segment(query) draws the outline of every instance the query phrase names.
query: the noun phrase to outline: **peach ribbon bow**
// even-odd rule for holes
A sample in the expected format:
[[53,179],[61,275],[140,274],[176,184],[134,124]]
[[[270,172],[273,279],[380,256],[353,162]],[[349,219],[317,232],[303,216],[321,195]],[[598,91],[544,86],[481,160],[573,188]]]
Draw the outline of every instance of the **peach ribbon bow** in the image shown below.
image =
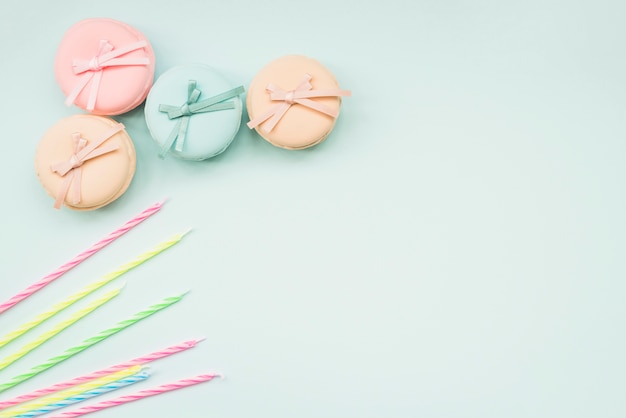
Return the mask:
[[124,125],[120,123],[104,133],[90,143],[78,132],[72,133],[72,138],[74,145],[74,152],[68,160],[52,164],[50,169],[65,179],[60,188],[56,198],[54,208],[59,209],[72,187],[71,203],[75,204],[80,202],[80,198],[82,170],[82,165],[87,161],[100,156],[114,151],[120,148],[115,144],[103,144],[111,137],[124,129]]
[[281,101],[261,115],[248,122],[247,126],[251,129],[267,121],[262,128],[264,132],[270,133],[292,105],[299,104],[328,115],[334,118],[338,117],[338,112],[321,103],[311,100],[311,98],[324,97],[329,97],[350,96],[351,92],[346,90],[334,89],[326,89],[314,90],[310,81],[313,77],[306,73],[303,80],[296,89],[288,91],[283,90],[270,83],[266,88],[270,95],[271,101]]

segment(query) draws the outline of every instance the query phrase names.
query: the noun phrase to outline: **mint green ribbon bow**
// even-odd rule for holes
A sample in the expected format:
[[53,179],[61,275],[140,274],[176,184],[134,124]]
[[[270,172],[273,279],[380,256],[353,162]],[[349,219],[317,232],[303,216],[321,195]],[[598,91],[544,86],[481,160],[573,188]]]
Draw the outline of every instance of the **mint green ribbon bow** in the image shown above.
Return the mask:
[[162,159],[176,142],[175,147],[176,151],[182,152],[191,115],[200,113],[204,113],[223,110],[234,109],[236,104],[232,101],[224,102],[245,92],[242,85],[201,101],[198,101],[201,94],[200,90],[196,88],[197,82],[194,80],[189,80],[188,85],[188,97],[186,102],[182,106],[177,106],[162,104],[159,105],[159,111],[167,113],[169,119],[179,119],[161,148],[159,155]]

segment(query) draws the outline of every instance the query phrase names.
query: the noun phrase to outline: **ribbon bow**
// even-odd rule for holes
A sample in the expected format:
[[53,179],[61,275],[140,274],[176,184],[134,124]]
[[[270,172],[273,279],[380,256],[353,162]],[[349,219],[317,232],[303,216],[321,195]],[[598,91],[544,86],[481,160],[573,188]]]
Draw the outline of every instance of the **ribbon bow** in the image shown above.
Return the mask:
[[223,102],[229,99],[236,97],[244,92],[244,88],[240,86],[198,102],[201,92],[196,86],[197,82],[194,80],[188,80],[188,97],[186,102],[181,106],[175,106],[163,104],[159,105],[159,111],[167,113],[169,119],[179,119],[161,148],[159,155],[162,159],[176,141],[175,147],[176,151],[182,151],[190,118],[194,114],[231,109],[235,108],[234,102]]
[[74,145],[74,154],[66,161],[55,163],[51,165],[51,170],[65,179],[57,195],[54,207],[58,210],[72,187],[72,204],[80,203],[80,197],[82,170],[82,165],[87,161],[100,156],[114,151],[120,148],[115,144],[103,144],[111,137],[124,129],[124,125],[120,123],[104,133],[90,143],[77,132],[73,133],[72,137]]
[[121,56],[133,51],[143,48],[147,46],[147,42],[144,40],[133,43],[114,49],[113,45],[106,40],[100,40],[99,47],[97,54],[89,60],[81,59],[74,59],[72,66],[75,74],[83,74],[78,83],[66,98],[65,103],[68,106],[72,105],[89,82],[93,79],[87,105],[85,110],[92,111],[94,109],[103,71],[106,67],[119,66],[148,65],[150,61],[148,57],[121,57]]
[[275,105],[261,115],[248,122],[247,126],[251,129],[256,127],[266,121],[263,131],[267,133],[271,132],[287,111],[293,104],[299,104],[328,115],[334,118],[338,117],[338,112],[332,109],[327,106],[309,99],[319,97],[329,97],[350,96],[351,92],[346,90],[332,89],[314,90],[310,82],[312,76],[306,73],[303,80],[295,90],[286,91],[281,89],[270,83],[265,89],[270,93],[270,99],[274,101],[279,101],[283,102]]

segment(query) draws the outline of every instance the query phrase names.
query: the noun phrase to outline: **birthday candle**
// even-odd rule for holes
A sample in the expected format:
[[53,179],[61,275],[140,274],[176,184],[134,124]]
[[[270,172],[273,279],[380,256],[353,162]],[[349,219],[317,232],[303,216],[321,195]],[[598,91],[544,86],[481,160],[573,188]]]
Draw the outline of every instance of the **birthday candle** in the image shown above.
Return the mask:
[[94,389],[82,392],[78,392],[78,388],[76,391],[77,395],[71,395],[64,399],[51,403],[46,406],[16,416],[15,418],[28,418],[49,413],[54,411],[101,395],[145,380],[150,376],[146,370],[130,376],[107,384],[104,384]]
[[160,303],[153,305],[129,318],[118,323],[113,327],[103,331],[92,337],[85,340],[79,345],[68,349],[60,355],[50,358],[46,362],[32,368],[29,372],[13,377],[10,381],[0,384],[0,393],[29,379],[85,350],[117,333],[158,312],[178,302],[184,297],[185,293],[184,294],[166,298]]
[[150,250],[140,255],[133,260],[123,265],[102,277],[102,279],[91,284],[57,304],[47,311],[40,314],[32,320],[22,325],[0,339],[0,348],[22,335],[43,322],[65,309],[76,302],[109,283],[136,267],[152,258],[181,241],[187,232],[174,235],[170,239],[159,244]]
[[155,361],[189,349],[194,347],[204,339],[189,340],[143,356],[81,376],[62,382],[7,400],[0,402],[0,410],[34,399],[96,379],[133,366],[147,364]]
[[74,395],[70,395],[66,398],[55,402],[52,402],[45,406],[35,410],[31,410],[23,414],[18,415],[14,418],[29,418],[49,413],[54,411],[104,394],[145,380],[151,375],[146,371],[141,371],[141,372],[107,384],[104,384],[94,389],[82,392],[78,392],[78,387],[76,390]]
[[90,391],[94,389],[133,375],[141,372],[141,366],[137,365],[90,382],[40,399],[34,402],[29,403],[13,408],[9,411],[0,412],[0,418],[14,417],[66,399],[67,398]]
[[25,299],[43,288],[102,249],[160,210],[165,202],[160,202],[151,206],[110,234],[51,273],[45,276],[8,300],[0,305],[0,314],[6,311]]
[[221,375],[215,374],[203,374],[190,379],[184,379],[173,383],[167,384],[150,389],[138,392],[134,394],[123,396],[113,399],[90,405],[71,411],[52,416],[51,418],[72,418],[77,417],[102,410],[108,408],[143,399],[153,396],[205,382],[209,381]]
[[84,308],[76,312],[67,319],[59,323],[52,328],[21,348],[16,352],[12,354],[0,361],[0,370],[4,369],[27,354],[34,349],[47,341],[87,315],[111,300],[119,294],[122,289],[116,289],[109,292],[89,304]]

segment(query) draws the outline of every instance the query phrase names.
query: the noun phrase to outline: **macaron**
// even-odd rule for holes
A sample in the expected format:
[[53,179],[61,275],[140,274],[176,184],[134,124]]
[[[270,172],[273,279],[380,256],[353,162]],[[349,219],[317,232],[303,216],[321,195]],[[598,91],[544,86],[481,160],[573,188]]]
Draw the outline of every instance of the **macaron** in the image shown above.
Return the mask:
[[134,145],[123,125],[107,117],[83,114],[68,117],[60,120],[45,132],[37,148],[35,156],[35,170],[40,182],[47,193],[55,199],[55,208],[59,209],[62,205],[75,210],[92,210],[105,206],[120,197],[128,188],[135,172],[136,164],[136,157]]
[[102,115],[118,115],[132,110],[145,100],[154,79],[155,61],[153,49],[147,38],[138,30],[125,23],[107,18],[93,18],[80,21],[69,28],[59,44],[54,63],[54,68],[56,79],[66,98],[66,105],[74,105],[93,114]]
[[232,142],[240,126],[242,115],[242,102],[239,96],[244,92],[243,86],[234,87],[232,83],[211,67],[201,64],[191,64],[172,68],[161,75],[155,83],[148,96],[144,110],[147,125],[161,157],[168,155],[188,160],[200,161],[213,157],[223,152]]
[[254,129],[267,141],[275,146],[287,149],[303,149],[316,145],[328,137],[335,125],[342,102],[341,97],[351,95],[350,91],[340,89],[337,81],[332,73],[319,62],[309,57],[298,55],[288,55],[272,61],[258,72],[249,86],[246,103],[250,121],[247,126]]

